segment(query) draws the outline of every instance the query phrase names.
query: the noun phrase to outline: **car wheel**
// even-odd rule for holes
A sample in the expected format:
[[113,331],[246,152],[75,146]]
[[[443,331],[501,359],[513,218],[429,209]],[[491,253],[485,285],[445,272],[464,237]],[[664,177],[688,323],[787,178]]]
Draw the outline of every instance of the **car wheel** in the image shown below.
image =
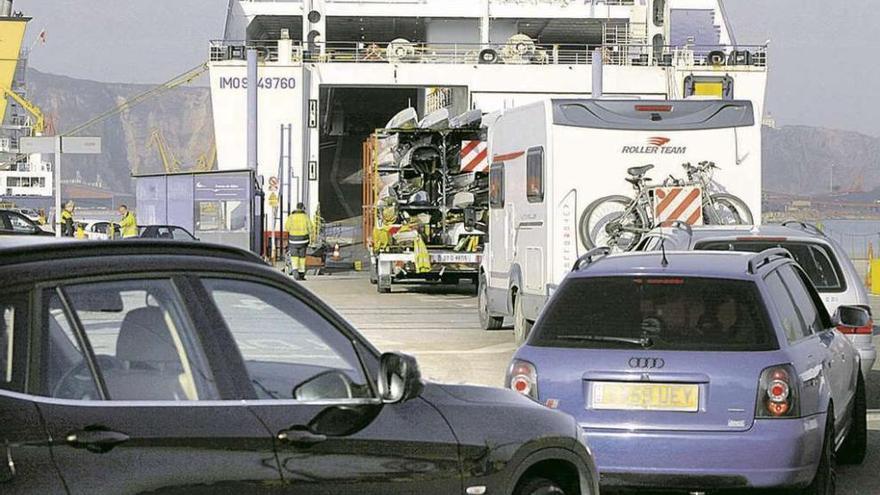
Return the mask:
[[496,317],[491,315],[489,311],[489,307],[488,286],[485,274],[481,274],[479,278],[478,289],[478,303],[481,328],[486,331],[491,330],[497,330],[501,328],[503,324],[503,317]]
[[551,480],[543,478],[534,478],[523,481],[518,487],[515,492],[515,495],[565,495],[566,493],[562,487],[557,483]]
[[833,407],[829,407],[827,415],[825,431],[819,465],[812,483],[803,491],[803,495],[834,495],[836,490],[836,472],[835,437],[834,416]]
[[867,446],[867,413],[866,394],[864,380],[860,372],[857,381],[856,394],[854,399],[853,416],[850,430],[845,440],[838,453],[838,459],[841,464],[861,464],[865,458]]
[[514,334],[516,343],[521,344],[525,342],[532,328],[532,324],[525,318],[523,308],[522,297],[516,293],[514,301]]

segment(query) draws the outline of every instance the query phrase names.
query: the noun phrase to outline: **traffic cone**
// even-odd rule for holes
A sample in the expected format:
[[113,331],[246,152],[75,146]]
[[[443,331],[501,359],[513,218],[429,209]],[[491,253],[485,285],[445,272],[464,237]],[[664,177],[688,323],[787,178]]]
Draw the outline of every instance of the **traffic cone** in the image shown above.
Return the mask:
[[338,261],[340,258],[340,249],[338,244],[339,243],[335,244],[333,252],[332,257],[334,261]]

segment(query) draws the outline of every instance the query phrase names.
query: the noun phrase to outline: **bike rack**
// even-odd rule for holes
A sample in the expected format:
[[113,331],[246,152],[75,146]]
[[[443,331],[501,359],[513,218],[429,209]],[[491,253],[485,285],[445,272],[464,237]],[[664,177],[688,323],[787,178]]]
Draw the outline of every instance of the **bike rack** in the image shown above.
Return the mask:
[[[685,231],[689,235],[687,236],[693,237],[693,230],[691,225],[686,222],[679,220],[675,220],[670,222],[668,226],[669,228],[681,230]],[[661,224],[661,228],[665,228]]]
[[590,265],[594,262],[594,258],[602,257],[610,255],[612,249],[608,247],[599,247],[591,250],[579,258],[575,263],[571,271],[573,272],[577,272]]
[[755,274],[758,269],[773,261],[776,258],[787,258],[793,260],[793,256],[787,249],[781,248],[772,248],[761,252],[750,259],[748,265],[748,272],[751,274]]

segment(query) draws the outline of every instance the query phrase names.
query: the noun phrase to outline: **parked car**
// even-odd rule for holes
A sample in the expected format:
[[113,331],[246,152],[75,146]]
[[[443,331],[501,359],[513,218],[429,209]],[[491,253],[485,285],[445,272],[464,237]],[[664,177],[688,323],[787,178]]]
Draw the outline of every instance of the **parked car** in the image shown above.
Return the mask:
[[139,226],[140,236],[142,238],[159,239],[170,239],[182,241],[196,241],[200,240],[183,227],[167,225],[151,225],[149,226]]
[[156,492],[392,494],[396,493],[581,494],[597,494],[598,475],[581,431],[573,419],[507,390],[424,383],[415,359],[401,354],[381,354],[330,307],[252,254],[232,248],[177,241],[125,240],[106,243],[79,242],[0,248],[0,290],[0,435],[5,462],[0,463],[0,490],[4,493],[152,493]]
[[[869,297],[862,278],[842,247],[816,227],[803,222],[789,221],[778,225],[751,226],[747,227],[721,226],[692,227],[676,222],[672,227],[656,229],[647,235],[638,248],[645,250],[659,250],[662,241],[666,250],[713,250],[759,252],[766,249],[776,247],[787,249],[806,273],[820,294],[829,314],[833,314],[840,305],[857,305],[872,314]],[[863,377],[867,377],[875,362],[877,351],[873,342],[874,323],[871,319],[863,327],[838,329],[850,338],[860,354]]]
[[862,308],[842,305],[831,319],[806,275],[785,250],[777,249],[756,253],[640,253],[603,257],[607,249],[588,253],[553,295],[526,344],[516,352],[507,377],[508,386],[550,407],[573,414],[591,441],[604,486],[655,487],[693,491],[752,488],[795,488],[806,494],[833,494],[835,451],[840,462],[861,463],[866,449],[866,384],[859,368],[859,356],[849,340],[835,328],[863,326],[870,316]]
[[36,223],[38,223],[39,219],[39,213],[37,210],[30,208],[15,208],[11,210],[22,215]]
[[[82,223],[86,237],[91,240],[106,240],[115,239],[120,237],[121,227],[117,222],[112,222],[104,220],[91,220]],[[113,227],[111,230],[111,224]]]
[[16,211],[5,209],[0,209],[0,236],[14,235],[17,236],[25,235],[48,236],[53,236],[54,234],[40,227],[37,223]]

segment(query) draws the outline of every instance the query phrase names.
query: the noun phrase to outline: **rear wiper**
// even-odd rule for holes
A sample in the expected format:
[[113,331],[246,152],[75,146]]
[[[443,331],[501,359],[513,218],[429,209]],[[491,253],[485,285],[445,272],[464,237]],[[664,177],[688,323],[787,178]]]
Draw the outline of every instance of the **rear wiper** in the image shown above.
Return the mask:
[[639,346],[645,348],[653,347],[654,344],[652,339],[646,335],[640,338],[609,337],[605,336],[579,335],[564,335],[557,337],[562,340],[578,340],[585,341],[606,342],[627,344]]

